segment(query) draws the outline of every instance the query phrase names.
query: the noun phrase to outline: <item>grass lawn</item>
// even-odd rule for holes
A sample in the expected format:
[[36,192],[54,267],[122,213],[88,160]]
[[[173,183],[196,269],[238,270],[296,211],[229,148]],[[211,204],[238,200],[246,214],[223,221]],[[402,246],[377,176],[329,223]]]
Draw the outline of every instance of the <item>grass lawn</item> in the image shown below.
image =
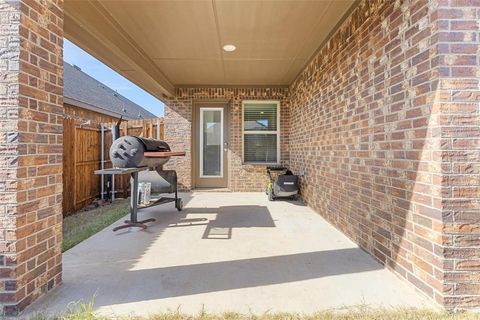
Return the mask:
[[129,199],[118,199],[120,200],[115,200],[113,204],[103,206],[87,211],[80,211],[72,215],[65,217],[63,223],[63,244],[62,251],[64,252],[103,229],[124,216],[128,214]]
[[145,318],[132,316],[120,317],[107,317],[95,316],[92,311],[94,305],[90,304],[84,305],[79,305],[77,309],[65,315],[57,317],[51,317],[37,316],[28,320],[130,320],[475,320],[480,319],[480,314],[470,313],[456,313],[438,312],[410,309],[396,309],[392,310],[386,309],[372,309],[363,307],[353,308],[336,312],[330,311],[321,312],[313,315],[290,314],[286,313],[257,315],[247,314],[227,313],[218,315],[205,313],[201,313],[197,315],[185,315],[178,312],[164,313],[150,316]]
[[312,315],[288,314],[269,314],[257,316],[253,315],[241,315],[233,313],[229,314],[217,315],[202,314],[197,316],[189,316],[172,313],[173,314],[162,314],[152,316],[145,319],[152,320],[408,320],[467,320],[480,319],[477,315],[467,314],[458,314],[454,315],[445,313],[435,313],[427,311],[413,310],[399,310],[395,311],[375,310],[353,310],[345,312],[323,312]]

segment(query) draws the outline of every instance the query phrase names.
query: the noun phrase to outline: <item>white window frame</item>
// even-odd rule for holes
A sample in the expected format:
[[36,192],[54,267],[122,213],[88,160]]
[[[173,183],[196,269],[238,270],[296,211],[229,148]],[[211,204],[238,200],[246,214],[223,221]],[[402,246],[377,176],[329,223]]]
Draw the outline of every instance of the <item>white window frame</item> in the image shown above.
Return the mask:
[[[224,154],[223,150],[224,144],[224,108],[201,107],[199,111],[200,113],[199,133],[200,141],[200,178],[223,178],[224,174]],[[203,166],[204,162],[203,151],[204,138],[203,133],[203,122],[204,118],[203,111],[221,111],[221,135],[220,140],[221,152],[220,169],[221,175],[204,175],[204,170]]]
[[[242,100],[242,119],[241,123],[242,135],[242,164],[272,165],[276,165],[281,163],[280,157],[281,152],[280,147],[280,101],[276,100]],[[272,134],[276,133],[277,137],[277,162],[261,162],[245,161],[245,145],[244,147],[245,141],[245,135],[250,134]],[[245,131],[244,126],[244,119],[245,105],[248,104],[276,104],[277,108],[277,131]]]

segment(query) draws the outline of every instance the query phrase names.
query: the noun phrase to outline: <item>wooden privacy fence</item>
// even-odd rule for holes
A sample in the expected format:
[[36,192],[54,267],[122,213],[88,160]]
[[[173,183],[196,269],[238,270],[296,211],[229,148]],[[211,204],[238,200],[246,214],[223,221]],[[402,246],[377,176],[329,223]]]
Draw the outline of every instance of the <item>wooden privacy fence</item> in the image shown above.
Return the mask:
[[[64,216],[68,215],[84,207],[92,202],[95,198],[99,198],[101,193],[100,176],[95,175],[94,171],[101,168],[101,127],[81,127],[76,124],[75,119],[65,118],[63,122],[64,130],[63,173],[63,212]],[[125,121],[121,123],[120,130],[120,135],[133,135],[151,138],[156,138],[163,139],[164,135],[163,119],[159,118],[154,119]],[[112,134],[110,130],[115,123],[104,124],[104,168],[112,167],[109,157],[109,149],[112,142]],[[128,194],[128,177],[122,176],[115,176],[115,195],[118,197],[126,197]]]

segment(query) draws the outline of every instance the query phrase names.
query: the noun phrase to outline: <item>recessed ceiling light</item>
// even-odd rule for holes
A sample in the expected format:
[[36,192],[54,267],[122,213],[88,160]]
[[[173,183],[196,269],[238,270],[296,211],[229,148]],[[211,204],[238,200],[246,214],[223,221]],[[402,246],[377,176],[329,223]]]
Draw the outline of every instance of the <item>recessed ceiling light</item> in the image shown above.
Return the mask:
[[235,46],[231,44],[228,44],[223,46],[223,50],[227,52],[231,52],[236,50],[236,46]]

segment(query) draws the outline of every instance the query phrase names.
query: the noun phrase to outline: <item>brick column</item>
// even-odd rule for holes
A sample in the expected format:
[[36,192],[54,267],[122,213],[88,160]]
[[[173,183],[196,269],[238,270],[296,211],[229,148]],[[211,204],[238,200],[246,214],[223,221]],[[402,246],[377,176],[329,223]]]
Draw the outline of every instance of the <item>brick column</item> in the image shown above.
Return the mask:
[[60,0],[0,0],[0,220],[0,303],[5,314],[15,314],[35,299],[61,282],[62,161],[63,63],[62,49],[63,41],[63,11]]
[[447,308],[480,308],[480,54],[479,24],[480,14],[480,2],[476,0],[452,0],[440,2],[436,13],[438,21],[437,46],[439,70],[439,79],[434,108],[439,114],[438,121],[441,125],[442,153],[442,202],[444,225],[444,293],[443,302]]
[[165,165],[165,169],[173,170],[177,171],[179,187],[183,192],[191,189],[192,185],[191,169],[193,164],[192,159],[191,143],[192,117],[192,101],[188,98],[181,98],[177,97],[169,100],[165,103],[164,128],[164,139],[176,150],[181,150],[186,152],[186,157],[174,157]]

